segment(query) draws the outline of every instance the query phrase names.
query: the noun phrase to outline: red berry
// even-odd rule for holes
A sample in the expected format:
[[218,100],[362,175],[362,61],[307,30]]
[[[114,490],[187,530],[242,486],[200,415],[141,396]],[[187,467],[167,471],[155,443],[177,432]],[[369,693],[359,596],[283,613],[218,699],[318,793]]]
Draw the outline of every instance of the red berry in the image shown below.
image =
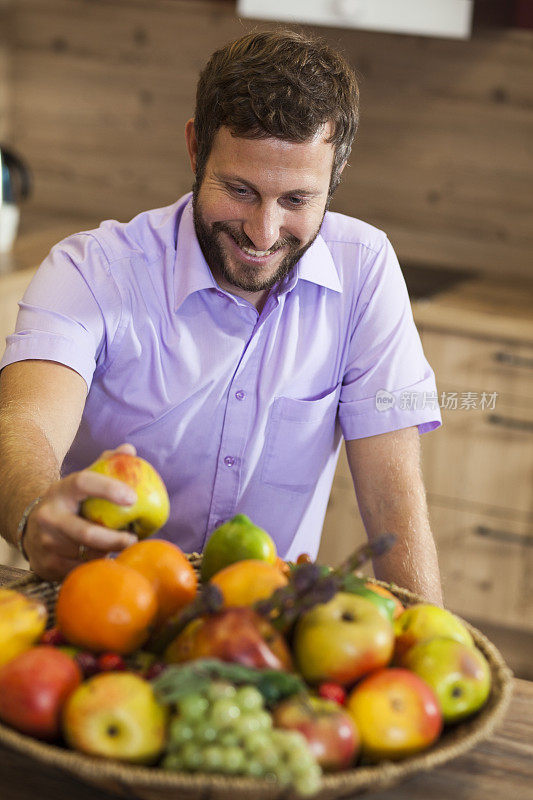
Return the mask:
[[88,678],[98,673],[99,672],[98,659],[94,654],[88,651],[82,651],[76,654],[75,659],[83,674],[84,678]]
[[67,641],[61,632],[57,627],[52,627],[44,632],[41,637],[40,643],[45,645],[56,646],[64,645]]
[[97,660],[99,671],[121,671],[126,670],[126,664],[123,658],[120,654],[112,652],[105,652],[100,655]]
[[337,703],[340,705],[344,704],[346,700],[346,691],[341,685],[333,682],[324,682],[319,686],[318,691],[319,696]]
[[152,680],[156,678],[166,669],[167,665],[166,663],[156,661],[149,667],[144,676],[145,680]]

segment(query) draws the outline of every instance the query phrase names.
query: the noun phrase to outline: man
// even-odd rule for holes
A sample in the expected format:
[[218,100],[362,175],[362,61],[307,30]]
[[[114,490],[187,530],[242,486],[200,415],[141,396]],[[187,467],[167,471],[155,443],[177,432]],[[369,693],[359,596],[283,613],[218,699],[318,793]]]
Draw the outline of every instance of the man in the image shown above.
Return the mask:
[[[398,262],[384,233],[357,220],[326,212],[348,158],[357,126],[358,90],[353,72],[343,58],[323,43],[288,31],[248,35],[215,53],[199,78],[195,116],[186,125],[186,143],[195,179],[193,194],[166,208],[145,212],[126,224],[107,220],[96,230],[68,237],[51,251],[25,295],[2,362],[0,444],[2,529],[11,540],[21,542],[32,568],[45,578],[59,578],[82,560],[124,548],[132,536],[97,526],[78,517],[79,501],[95,494],[126,505],[133,499],[122,484],[83,469],[107,447],[135,448],[159,470],[171,494],[171,518],[163,534],[187,551],[201,550],[211,530],[236,513],[246,513],[273,536],[281,556],[291,559],[305,551],[315,557],[340,444],[343,434],[358,500],[369,538],[389,529],[399,534],[395,548],[377,564],[378,574],[441,602],[437,560],[429,525],[419,462],[419,433],[439,425],[439,412],[400,401],[403,393],[435,392],[434,376],[423,355]],[[390,402],[385,411],[375,399],[382,395]]]

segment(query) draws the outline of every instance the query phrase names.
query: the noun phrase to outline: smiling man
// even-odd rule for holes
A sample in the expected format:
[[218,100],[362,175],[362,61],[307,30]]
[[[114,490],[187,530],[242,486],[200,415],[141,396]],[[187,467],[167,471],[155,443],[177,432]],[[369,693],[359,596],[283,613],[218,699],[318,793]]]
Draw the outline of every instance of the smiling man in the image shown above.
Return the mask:
[[399,535],[395,548],[377,564],[377,573],[441,603],[439,576],[420,469],[419,434],[437,427],[441,420],[431,404],[402,402],[405,393],[422,398],[435,392],[434,376],[424,357],[398,262],[385,234],[362,221],[327,211],[349,155],[358,123],[358,90],[354,73],[344,58],[321,41],[286,30],[248,35],[214,53],[200,76],[194,117],[186,124],[186,144],[194,176],[193,192],[167,207],[141,213],[127,224],[108,219],[98,229],[71,236],[52,249],[26,293],[2,361],[0,439],[2,532],[25,552],[33,569],[45,577],[58,579],[81,560],[124,548],[132,538],[82,520],[77,514],[82,499],[93,493],[127,505],[122,484],[83,469],[107,447],[135,448],[159,470],[171,495],[171,519],[161,534],[187,551],[201,550],[213,529],[237,513],[245,513],[274,537],[280,556],[293,560],[303,551],[315,557],[339,450],[344,438],[362,518],[370,538],[390,529]]

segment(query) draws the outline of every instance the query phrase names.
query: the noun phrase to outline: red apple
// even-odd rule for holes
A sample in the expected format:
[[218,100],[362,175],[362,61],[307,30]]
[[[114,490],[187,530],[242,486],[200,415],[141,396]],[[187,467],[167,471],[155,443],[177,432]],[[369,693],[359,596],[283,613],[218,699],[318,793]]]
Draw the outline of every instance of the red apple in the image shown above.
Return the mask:
[[73,658],[54,647],[46,645],[39,645],[24,652],[9,662],[0,669],[0,719],[23,733],[45,740],[55,740],[59,735],[61,714],[64,703],[81,681],[81,672]]
[[382,759],[399,760],[428,748],[441,734],[443,723],[442,714],[434,691],[416,674],[404,668],[384,668],[366,677],[353,691],[348,699],[346,707],[354,719],[360,735],[363,756],[370,761],[378,761]]
[[317,605],[299,618],[294,634],[293,647],[299,671],[310,684],[319,684],[325,681],[334,681],[345,686],[351,685],[362,676],[389,663],[392,656],[394,641],[393,625],[369,599],[351,593],[339,592],[328,602]]
[[288,698],[276,706],[273,712],[273,720],[276,727],[291,730],[296,730],[303,734],[315,759],[324,770],[335,771],[349,768],[355,762],[359,749],[359,736],[355,724],[347,711],[340,707],[337,702],[303,694]]
[[201,617],[190,622],[178,636],[170,643],[165,652],[165,662],[176,663],[201,658],[218,658],[224,661],[239,663],[250,667],[289,670],[293,667],[289,649],[282,635],[266,620],[249,607],[229,607],[214,614]]
[[137,500],[133,505],[127,506],[119,505],[98,497],[90,497],[82,503],[80,512],[83,517],[104,526],[117,530],[130,529],[142,539],[158,531],[167,521],[170,508],[167,490],[157,471],[145,459],[123,452],[112,452],[108,455],[103,456],[91,465],[88,469],[124,482],[136,492]]

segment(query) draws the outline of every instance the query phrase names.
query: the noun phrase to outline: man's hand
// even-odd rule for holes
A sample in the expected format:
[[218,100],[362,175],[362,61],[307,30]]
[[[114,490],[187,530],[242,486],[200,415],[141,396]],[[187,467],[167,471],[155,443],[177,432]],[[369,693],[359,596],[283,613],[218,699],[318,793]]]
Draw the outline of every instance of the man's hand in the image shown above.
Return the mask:
[[[137,540],[136,536],[126,532],[115,531],[88,521],[79,516],[80,502],[91,496],[100,497],[120,505],[130,505],[136,501],[136,494],[131,488],[121,481],[85,469],[69,475],[53,483],[43,494],[42,499],[28,517],[24,545],[32,569],[41,577],[47,580],[60,580],[74,567],[83,560],[105,556],[109,552],[120,551]],[[114,451],[136,454],[135,448],[129,444],[123,444]],[[109,455],[111,451],[106,451],[103,455]]]

